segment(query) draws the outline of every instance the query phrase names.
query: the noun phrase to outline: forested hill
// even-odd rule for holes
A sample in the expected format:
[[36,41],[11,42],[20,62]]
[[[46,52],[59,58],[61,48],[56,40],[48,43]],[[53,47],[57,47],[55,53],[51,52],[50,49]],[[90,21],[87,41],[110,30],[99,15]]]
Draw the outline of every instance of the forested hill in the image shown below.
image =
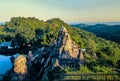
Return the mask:
[[116,42],[120,44],[120,31],[119,33],[120,29],[120,25],[107,25],[103,24],[89,25],[81,24],[77,24],[72,26],[80,28],[82,29],[93,33],[97,35],[96,36],[104,38],[108,40],[110,40]]
[[87,71],[89,70],[93,72],[106,72],[104,73],[114,72],[112,69],[112,67],[114,67],[118,68],[120,64],[120,47],[117,43],[105,40],[106,39],[99,38],[97,37],[93,34],[80,29],[81,28],[76,28],[69,25],[65,23],[61,20],[59,18],[55,18],[45,21],[43,21],[33,17],[32,18],[30,17],[26,18],[22,17],[13,17],[8,23],[7,21],[4,27],[0,27],[0,42],[7,41],[11,41],[14,37],[14,39],[16,38],[17,40],[17,35],[21,36],[24,40],[21,40],[27,43],[31,43],[33,47],[41,47],[46,46],[46,47],[50,45],[53,39],[53,38],[58,36],[58,31],[61,26],[65,27],[68,31],[72,40],[81,48],[85,48],[87,52],[85,53],[88,53],[84,55],[85,64],[88,69]]

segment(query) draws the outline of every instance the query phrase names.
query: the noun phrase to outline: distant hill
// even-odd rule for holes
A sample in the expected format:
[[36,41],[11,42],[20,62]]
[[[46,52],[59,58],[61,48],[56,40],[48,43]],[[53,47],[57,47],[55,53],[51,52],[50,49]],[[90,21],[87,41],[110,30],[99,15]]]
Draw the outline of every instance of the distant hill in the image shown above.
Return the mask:
[[96,36],[104,38],[108,40],[110,40],[116,42],[120,44],[120,31],[119,33],[120,29],[120,25],[112,25],[100,24],[92,25],[80,24],[76,24],[71,26],[77,27],[82,29],[93,33],[97,35]]
[[100,24],[113,25],[120,25],[120,22],[81,22],[83,23],[76,22],[78,23],[72,22],[74,23],[70,23],[68,24],[74,25],[83,24],[84,23],[86,25],[93,25]]

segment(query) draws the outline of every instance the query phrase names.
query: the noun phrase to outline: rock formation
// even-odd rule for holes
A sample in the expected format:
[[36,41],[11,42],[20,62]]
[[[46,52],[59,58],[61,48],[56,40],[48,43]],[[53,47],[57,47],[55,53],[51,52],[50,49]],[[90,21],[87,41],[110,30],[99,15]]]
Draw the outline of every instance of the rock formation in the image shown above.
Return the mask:
[[23,74],[23,75],[27,73],[26,58],[26,57],[22,55],[20,55],[15,59],[14,68],[14,72],[18,74]]
[[[32,54],[31,50],[28,54],[28,61],[27,59],[28,73],[27,71],[27,67],[25,65],[26,61],[26,57],[25,59],[21,54],[15,61],[15,65],[14,63],[15,69],[14,67],[14,72],[20,74],[26,74],[27,72],[27,77],[26,75],[25,80],[29,81],[38,80],[45,80],[47,75],[49,79],[52,80],[52,77],[49,76],[52,76],[54,70],[54,74],[55,72],[59,72],[60,68],[60,67],[69,66],[76,68],[80,68],[79,67],[81,64],[81,60],[83,60],[83,55],[80,54],[82,54],[81,49],[78,48],[78,47],[72,39],[71,39],[69,34],[67,30],[65,29],[67,28],[61,27],[61,29],[59,31],[58,38],[54,38],[54,39],[52,43],[49,48],[45,49],[47,48],[42,48],[37,50],[37,52],[36,50],[32,56]],[[21,63],[24,65],[19,65],[17,64]]]
[[19,55],[15,60],[14,62],[14,66],[8,71],[6,73],[4,77],[3,76],[3,81],[20,81],[25,80],[26,77],[25,77],[27,74],[27,65],[26,64],[27,60],[25,56],[24,55]]
[[[79,48],[78,47],[72,39],[71,39],[69,34],[67,30],[65,29],[67,28],[62,27],[63,32],[62,30],[63,35],[63,39],[62,42],[61,40],[62,44],[60,48],[60,56],[64,55],[70,55],[71,58],[77,58],[79,53]],[[67,57],[68,56],[66,56],[66,57]],[[64,57],[63,56],[63,58],[64,58]]]
[[[37,73],[35,74],[37,77],[36,76],[37,80],[44,80],[48,73],[52,71],[53,69],[54,71],[54,68],[59,66],[62,67],[65,65],[66,66],[70,66],[74,67],[79,68],[80,64],[81,64],[80,61],[80,56],[82,56],[81,59],[82,57],[82,61],[83,59],[83,55],[81,55],[82,53],[81,51],[72,39],[71,39],[69,34],[67,30],[65,29],[67,28],[61,27],[61,29],[59,31],[58,37],[57,39],[55,38],[52,43],[50,47],[48,48],[46,53],[40,51],[36,53],[38,53],[37,56],[36,55],[33,61],[31,69],[34,70],[32,71]],[[33,74],[32,72],[31,74]]]

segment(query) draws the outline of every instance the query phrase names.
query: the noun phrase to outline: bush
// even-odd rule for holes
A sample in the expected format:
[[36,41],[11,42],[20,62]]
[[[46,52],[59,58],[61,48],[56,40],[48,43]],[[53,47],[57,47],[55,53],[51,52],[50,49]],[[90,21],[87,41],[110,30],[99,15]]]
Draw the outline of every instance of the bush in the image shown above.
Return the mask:
[[81,66],[80,69],[80,73],[92,73],[92,71],[90,69],[89,70],[87,66]]
[[102,67],[98,66],[94,66],[96,67],[93,67],[93,71],[97,73],[114,73],[112,70],[112,68],[103,66]]

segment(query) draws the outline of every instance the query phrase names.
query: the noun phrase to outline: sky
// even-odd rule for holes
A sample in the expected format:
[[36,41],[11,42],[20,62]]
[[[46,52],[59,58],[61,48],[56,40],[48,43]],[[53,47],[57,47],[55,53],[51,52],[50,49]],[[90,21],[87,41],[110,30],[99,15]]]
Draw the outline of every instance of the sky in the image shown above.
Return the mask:
[[0,22],[2,22],[9,21],[11,17],[19,17],[17,16],[26,17],[35,17],[45,21],[52,18],[60,18],[60,19],[65,21],[66,22],[120,22],[120,0],[0,0]]

